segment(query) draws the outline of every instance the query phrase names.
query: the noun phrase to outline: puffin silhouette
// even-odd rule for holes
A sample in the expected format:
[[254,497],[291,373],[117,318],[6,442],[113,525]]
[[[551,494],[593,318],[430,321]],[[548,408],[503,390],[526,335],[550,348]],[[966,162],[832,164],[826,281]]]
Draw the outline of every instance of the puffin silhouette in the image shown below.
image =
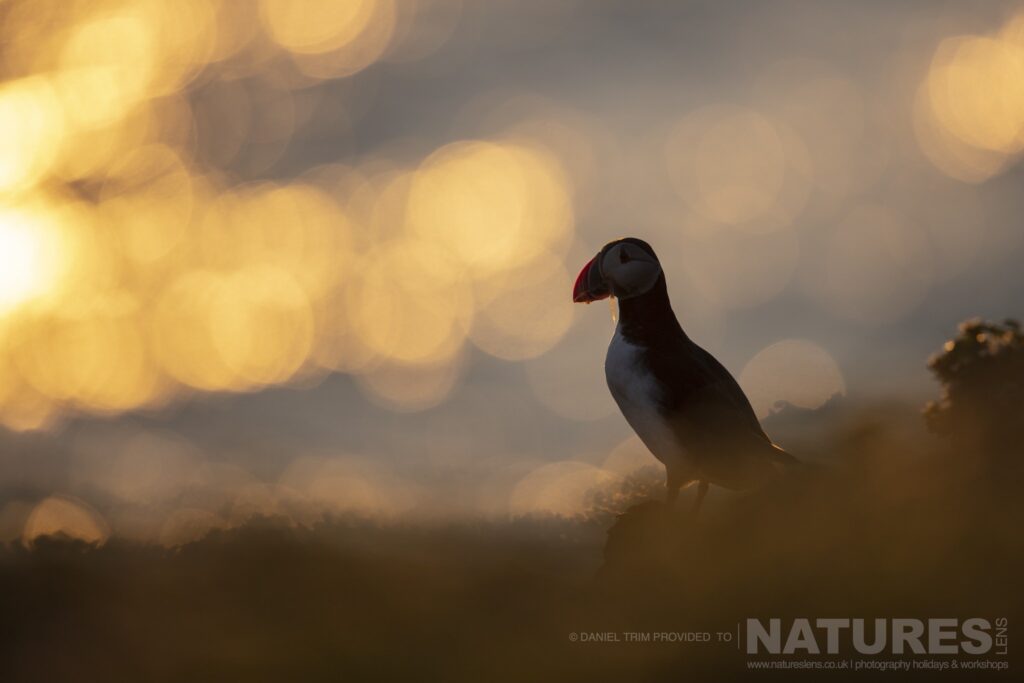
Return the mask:
[[630,237],[608,243],[582,269],[574,285],[573,302],[587,303],[613,296],[619,301],[618,322],[606,356],[605,371],[609,390],[627,421],[652,454],[666,466],[668,503],[674,502],[681,488],[695,481],[699,483],[693,510],[696,515],[711,483],[735,490],[750,489],[771,480],[799,461],[771,441],[762,428],[746,396],[732,375],[709,353],[687,337],[671,308],[664,273],[654,250],[645,241]]

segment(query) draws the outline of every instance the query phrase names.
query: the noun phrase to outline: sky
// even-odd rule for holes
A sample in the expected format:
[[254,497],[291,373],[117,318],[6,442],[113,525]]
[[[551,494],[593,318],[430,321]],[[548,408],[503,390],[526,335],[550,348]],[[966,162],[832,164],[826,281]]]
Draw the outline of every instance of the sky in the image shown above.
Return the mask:
[[614,326],[612,308],[571,304],[571,280],[603,243],[628,234],[650,241],[663,263],[672,300],[684,329],[735,373],[762,418],[784,403],[813,410],[837,395],[847,405],[896,400],[918,405],[938,394],[925,363],[966,317],[1020,317],[1020,153],[1024,146],[1024,8],[1015,3],[709,2],[366,0],[338,3],[158,1],[7,2],[0,11],[0,541],[60,530],[94,540],[117,534],[172,545],[260,513],[307,523],[333,511],[401,518],[579,512],[588,491],[654,462],[629,432],[603,384],[603,355]]

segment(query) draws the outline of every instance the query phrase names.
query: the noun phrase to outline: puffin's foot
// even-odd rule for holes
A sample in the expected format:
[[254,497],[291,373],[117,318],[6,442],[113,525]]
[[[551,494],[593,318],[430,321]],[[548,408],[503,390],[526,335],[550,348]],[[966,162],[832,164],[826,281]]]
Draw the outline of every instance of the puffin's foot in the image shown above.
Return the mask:
[[697,493],[694,502],[691,513],[694,518],[698,517],[702,503],[709,489],[709,483],[705,480],[699,481]]

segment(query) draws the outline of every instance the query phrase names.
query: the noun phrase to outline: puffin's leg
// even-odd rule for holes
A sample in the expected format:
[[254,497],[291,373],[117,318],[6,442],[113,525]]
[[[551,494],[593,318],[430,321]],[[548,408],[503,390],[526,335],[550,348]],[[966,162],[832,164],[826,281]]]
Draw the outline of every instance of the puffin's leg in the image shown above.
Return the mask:
[[667,469],[666,496],[666,504],[670,506],[674,503],[678,496],[679,492],[683,485],[691,481],[683,476],[677,470],[671,469]]
[[670,482],[666,488],[666,504],[670,506],[675,502],[678,496],[680,488],[679,486],[673,486]]
[[693,506],[692,513],[696,518],[699,514],[700,508],[704,498],[708,492],[709,484],[707,480],[700,480],[698,486],[697,494]]

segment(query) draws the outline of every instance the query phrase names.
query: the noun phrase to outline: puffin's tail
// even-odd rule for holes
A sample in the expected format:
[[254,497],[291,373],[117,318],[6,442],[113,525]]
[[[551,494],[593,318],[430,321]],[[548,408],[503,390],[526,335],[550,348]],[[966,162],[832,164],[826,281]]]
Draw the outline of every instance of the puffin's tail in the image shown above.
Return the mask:
[[772,448],[770,452],[770,456],[773,462],[786,468],[801,468],[805,467],[805,463],[775,444],[771,443]]
[[828,468],[824,465],[799,459],[773,443],[769,456],[778,473],[786,478],[803,479],[807,477],[824,474]]

